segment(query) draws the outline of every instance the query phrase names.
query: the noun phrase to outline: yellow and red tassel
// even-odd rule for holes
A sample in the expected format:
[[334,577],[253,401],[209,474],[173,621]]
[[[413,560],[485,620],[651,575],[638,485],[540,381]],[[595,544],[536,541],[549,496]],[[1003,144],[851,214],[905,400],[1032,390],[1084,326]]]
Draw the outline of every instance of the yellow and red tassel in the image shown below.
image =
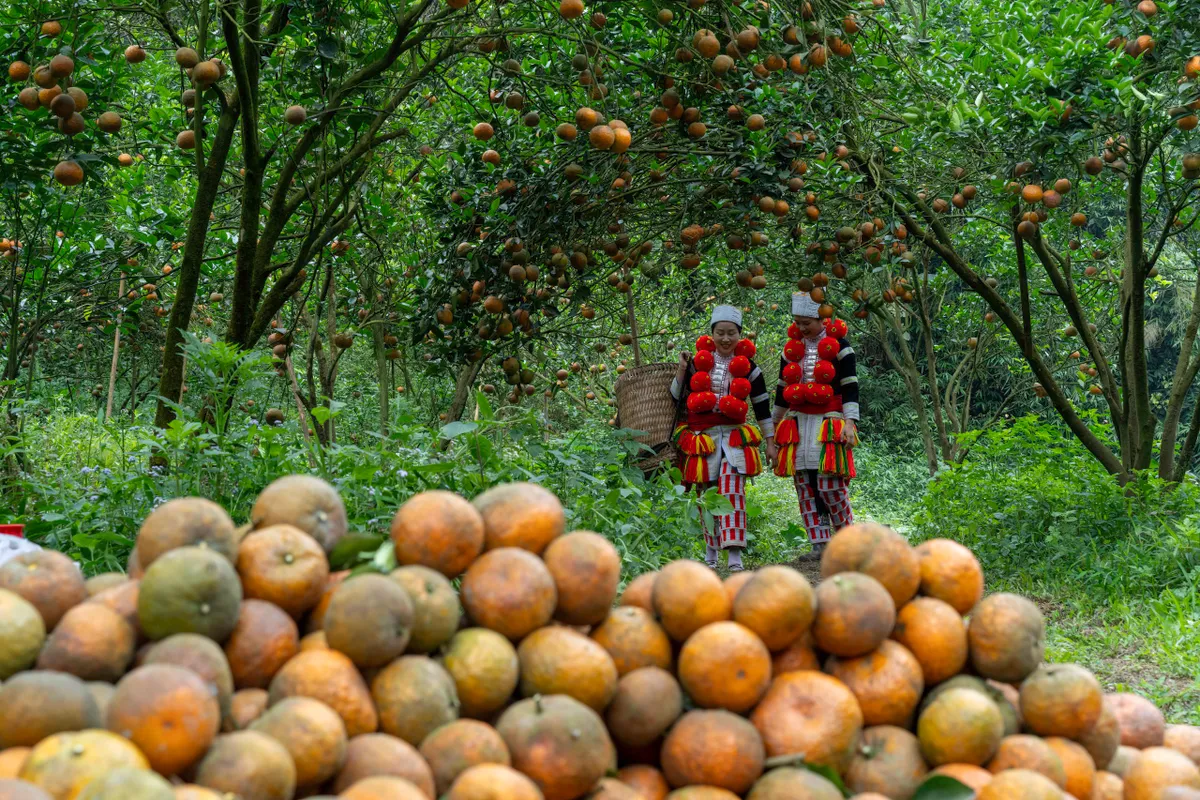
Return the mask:
[[759,446],[762,441],[762,434],[756,426],[751,424],[747,424],[736,427],[730,434],[730,447],[742,448],[745,461],[745,476],[754,477],[762,472],[762,460]]
[[820,428],[818,440],[823,446],[820,470],[823,474],[836,475],[849,479],[856,477],[856,472],[852,453],[853,444],[848,445],[841,440],[845,426],[844,420],[834,418],[824,420]]
[[675,427],[673,438],[677,448],[685,457],[682,470],[684,483],[706,483],[710,481],[707,457],[715,452],[716,446],[711,436],[704,432],[693,432],[684,422]]

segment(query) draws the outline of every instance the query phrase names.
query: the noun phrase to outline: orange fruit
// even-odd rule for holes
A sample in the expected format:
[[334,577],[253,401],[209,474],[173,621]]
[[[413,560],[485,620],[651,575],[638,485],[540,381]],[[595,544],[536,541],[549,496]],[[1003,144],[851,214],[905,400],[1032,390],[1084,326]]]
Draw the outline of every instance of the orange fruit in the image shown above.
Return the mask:
[[462,578],[461,599],[468,616],[477,624],[496,631],[513,640],[518,640],[549,622],[556,606],[557,595],[553,577],[540,558],[525,549],[514,547],[503,547],[486,553],[473,563]]
[[1165,721],[1162,713],[1153,703],[1141,696],[1131,693],[1116,693],[1105,696],[1117,720],[1121,734],[1120,744],[1140,749],[1162,746],[1165,736]]
[[875,579],[862,573],[844,572],[823,581],[816,590],[817,610],[812,628],[813,637],[817,647],[831,654],[847,657],[865,655],[878,647],[892,631],[896,617],[895,604],[887,590]]
[[109,572],[93,576],[85,581],[85,587],[89,598],[94,597],[98,594],[114,587],[128,582],[129,578],[124,573],[118,572]]
[[67,610],[84,601],[87,596],[84,578],[78,566],[67,556],[52,550],[41,550],[20,555],[0,565],[0,588],[16,593],[35,607],[42,616],[46,631],[52,631]]
[[651,612],[636,606],[619,606],[610,613],[607,618],[592,630],[591,638],[601,645],[611,656],[620,676],[642,667],[654,666],[670,670],[673,662],[673,655],[670,641],[665,631],[655,620]]
[[843,794],[833,783],[824,777],[807,769],[787,766],[776,768],[768,772],[759,779],[746,797],[751,800],[841,800]]
[[485,550],[500,548],[519,547],[539,555],[555,537],[562,535],[565,525],[565,513],[559,500],[545,488],[532,483],[516,482],[493,487],[474,499],[473,504],[483,518],[485,533]]
[[163,778],[151,771],[132,767],[119,767],[91,781],[78,796],[78,800],[121,800],[135,796],[139,800],[176,800],[172,785]]
[[1106,696],[1103,703],[1100,717],[1090,730],[1076,739],[1089,753],[1098,768],[1106,768],[1113,758],[1121,742],[1121,728],[1110,699]]
[[523,774],[507,766],[498,764],[481,764],[469,768],[459,775],[443,800],[544,800],[544,796],[535,783]]
[[410,638],[405,651],[411,653],[431,653],[440,648],[457,632],[461,619],[462,611],[457,592],[448,578],[434,569],[421,565],[410,565],[398,568],[391,573],[390,578],[401,586],[408,595],[413,607],[413,619]]
[[1131,747],[1120,745],[1109,764],[1104,769],[1123,778],[1134,760],[1140,751]]
[[46,639],[45,623],[37,608],[15,592],[0,588],[0,675],[0,682],[13,675],[33,667]]
[[92,695],[85,684],[74,676],[63,673],[39,671],[30,671],[17,674],[0,686],[0,748],[29,747],[56,733],[103,727],[103,721]]
[[1022,683],[1020,691],[1020,709],[1025,723],[1030,729],[1042,736],[1061,736],[1070,738],[1082,735],[1090,730],[1098,720],[1102,712],[1103,693],[1097,680],[1091,672],[1075,664],[1049,664],[1039,668]]
[[840,772],[848,766],[862,727],[862,712],[854,695],[846,686],[833,677],[814,671],[796,671],[777,676],[750,718],[762,736],[768,758],[804,752],[808,763],[828,766]]
[[745,793],[763,773],[765,755],[763,741],[755,727],[744,718],[723,710],[695,710],[684,714],[670,730],[662,746],[662,770],[669,784],[673,786],[703,785],[722,788],[739,795]]
[[880,582],[892,597],[897,608],[903,606],[916,594],[921,581],[921,569],[919,559],[904,537],[888,527],[872,522],[854,523],[842,529],[829,541],[821,557],[821,577],[826,578],[845,572],[856,572],[868,575]]
[[1084,747],[1076,742],[1060,737],[1048,737],[1045,742],[1061,761],[1065,771],[1065,790],[1076,798],[1090,798],[1094,787],[1096,770],[1093,760]]
[[558,694],[571,696],[600,713],[604,710],[616,692],[618,675],[616,666],[606,650],[596,642],[572,629],[561,626],[550,626],[534,631],[521,641],[517,651],[520,667],[520,689],[523,696]]
[[185,546],[200,546],[213,550],[232,561],[236,559],[238,539],[232,519],[222,507],[210,500],[198,497],[182,497],[169,500],[156,508],[145,518],[138,532],[136,546],[141,567],[147,568],[166,551]]
[[339,797],[348,800],[428,800],[429,796],[421,791],[416,785],[404,779],[390,776],[376,776],[363,779],[342,792]]
[[244,689],[236,692],[232,697],[230,721],[233,730],[242,730],[247,728],[264,713],[268,705],[269,693],[264,689]]
[[971,551],[959,543],[946,539],[932,539],[914,548],[919,561],[921,578],[919,590],[921,594],[939,599],[951,605],[961,614],[966,614],[979,602],[983,595],[984,579],[982,568]]
[[872,652],[860,657],[843,659],[833,655],[826,664],[826,671],[846,685],[854,694],[862,711],[864,724],[870,726],[885,725],[910,726],[913,715],[925,687],[920,663],[903,645],[886,639]]
[[733,573],[724,579],[723,584],[732,607],[737,595],[740,591],[756,574],[754,570],[744,570],[740,572]]
[[1064,764],[1056,752],[1042,739],[1036,736],[1019,734],[1003,737],[994,756],[987,765],[988,770],[994,774],[1013,769],[1024,769],[1040,773],[1051,780],[1061,788],[1065,788],[1067,779]]
[[115,685],[104,682],[87,682],[85,685],[89,693],[92,697],[100,713],[101,720],[107,719],[107,711],[112,699],[115,694]]
[[1166,788],[1176,786],[1200,790],[1200,768],[1183,754],[1166,747],[1153,746],[1142,750],[1133,760],[1124,776],[1124,800],[1160,800]]
[[[590,800],[642,800],[641,794],[622,782],[614,778],[603,778],[588,796]],[[627,132],[619,128],[616,132]]]
[[681,684],[695,704],[702,708],[720,708],[738,713],[744,712],[756,705],[766,691],[771,681],[771,658],[766,646],[750,629],[736,622],[715,622],[700,629],[690,636],[680,651],[678,672]]
[[329,568],[325,553],[315,539],[300,529],[291,525],[284,524],[259,528],[250,533],[241,543],[238,550],[237,567],[246,597],[271,602],[296,618],[313,608],[322,598],[329,574]]
[[286,663],[272,679],[269,690],[271,706],[287,697],[307,696],[324,702],[341,715],[349,737],[372,732],[378,728],[379,718],[370,693],[359,672],[345,655],[333,650],[311,650],[300,652]]
[[113,682],[120,678],[133,659],[135,646],[135,631],[120,615],[103,605],[96,603],[83,603],[68,610],[50,635],[37,659],[38,669],[70,673],[82,679]]
[[978,674],[994,680],[1012,683],[1024,680],[1041,664],[1045,645],[1045,622],[1040,610],[1031,601],[1013,594],[996,593],[981,601],[971,617],[968,632],[968,643],[971,662]]
[[166,776],[176,775],[196,763],[207,751],[220,729],[220,707],[208,684],[192,671],[178,666],[162,664],[151,664],[134,669],[120,681],[108,709],[107,728],[129,739],[144,753],[152,769]]
[[1200,765],[1200,726],[1175,724],[1165,726],[1163,744],[1165,746],[1178,751],[1189,757],[1194,762]]
[[430,733],[420,745],[420,754],[432,771],[437,796],[447,792],[458,776],[471,767],[481,764],[499,764],[508,766],[512,763],[507,747],[497,731],[491,726],[477,720],[461,719],[447,724]]
[[811,631],[803,635],[787,648],[773,655],[772,664],[772,675],[776,676],[791,671],[812,670],[821,671],[820,661],[814,649]]
[[896,623],[890,637],[909,649],[920,665],[925,683],[930,686],[939,683],[959,673],[965,667],[968,656],[967,632],[960,614],[951,606],[943,601],[929,597],[916,597],[898,610]]
[[807,579],[797,571],[787,566],[770,566],[759,569],[737,594],[732,606],[733,619],[757,635],[772,652],[786,649],[811,627],[816,613],[816,596]]
[[657,740],[682,713],[683,697],[680,685],[670,673],[658,667],[642,667],[626,674],[618,682],[616,692],[605,714],[608,730],[616,742],[627,747],[640,747],[649,745]]
[[293,796],[296,788],[296,767],[289,752],[280,742],[264,733],[246,730],[220,735],[196,768],[194,781],[197,785],[246,798],[286,799]]
[[1124,783],[1121,778],[1109,772],[1103,771],[1097,771],[1090,800],[1123,800],[1124,794]]
[[1039,773],[1022,769],[1012,769],[1001,773],[976,793],[976,800],[1062,800],[1062,792],[1054,782]]
[[654,767],[646,765],[629,765],[620,769],[617,774],[618,779],[640,793],[642,800],[662,800],[669,794],[670,788],[665,778],[659,770]]
[[262,600],[250,599],[242,602],[236,625],[224,647],[234,684],[238,689],[266,688],[275,674],[299,649],[298,629],[295,621],[279,607]]
[[434,797],[434,776],[429,766],[412,745],[392,735],[380,733],[358,735],[349,741],[344,764],[330,788],[336,792],[342,792],[364,779],[372,777],[392,777],[404,779],[415,785],[430,797]]
[[948,763],[937,767],[931,771],[929,775],[944,775],[957,780],[977,792],[995,776],[986,769],[975,765],[954,763]]
[[327,579],[321,598],[309,613],[306,628],[307,633],[323,631],[324,616],[336,590],[350,575],[350,569],[336,572],[332,572]]
[[441,658],[442,663],[454,681],[462,715],[474,718],[488,718],[507,704],[517,686],[519,678],[519,660],[515,649],[508,639],[494,631],[483,628],[468,628],[457,633],[446,646]]
[[53,800],[50,795],[41,789],[29,783],[11,778],[0,778],[0,800]]
[[338,587],[326,611],[323,625],[327,643],[331,648],[347,655],[360,668],[375,668],[384,666],[404,653],[410,637],[414,613],[411,599],[403,587],[386,576],[368,573],[348,579]]
[[92,781],[116,769],[123,767],[146,769],[150,766],[143,754],[128,740],[110,731],[92,730],[58,733],[44,739],[32,748],[17,777],[40,788],[57,800],[72,800]]
[[927,764],[934,766],[950,763],[985,764],[993,757],[1004,735],[1004,723],[997,705],[983,693],[967,688],[953,688],[940,693],[921,713],[918,720],[917,732]]
[[298,646],[298,651],[302,651],[318,649],[324,650],[329,648],[324,631],[318,631],[306,635],[300,639]]
[[143,639],[138,616],[138,604],[140,588],[140,580],[128,580],[108,588],[88,598],[85,602],[102,604],[121,615],[129,624],[139,637]]
[[0,750],[0,779],[15,779],[30,750],[30,747],[12,747]]
[[[593,787],[615,764],[615,751],[602,719],[590,707],[562,694],[521,700],[509,707],[497,720],[496,727],[507,745],[512,758],[513,767],[533,780],[542,791],[546,800],[574,800]],[[467,777],[469,770],[456,780],[456,785]]]
[[483,550],[484,542],[483,520],[478,511],[467,501],[452,492],[433,490],[418,494],[406,501],[397,511],[391,524],[391,537],[395,547],[397,563],[404,565],[422,565],[436,570],[451,579],[460,575]]
[[688,786],[671,792],[665,800],[737,800],[737,795],[719,787],[701,786]]
[[250,730],[261,732],[279,741],[289,753],[296,766],[296,783],[299,788],[315,788],[331,778],[341,769],[346,759],[347,737],[344,723],[335,711],[320,701],[304,697],[286,698],[270,708],[250,726]]
[[616,599],[621,567],[620,556],[615,547],[604,537],[590,531],[576,531],[554,539],[543,552],[543,559],[555,582],[558,600],[554,618],[571,625],[593,625],[602,622],[609,613]]
[[654,584],[658,575],[658,571],[650,571],[637,576],[628,583],[620,597],[620,606],[635,606],[653,612],[652,592]]
[[911,797],[925,778],[927,770],[917,737],[905,729],[888,725],[865,728],[844,777],[847,788],[856,793],[877,792],[889,797]]
[[190,670],[207,683],[209,693],[216,698],[221,710],[221,719],[229,718],[233,695],[233,674],[229,668],[229,662],[221,648],[212,640],[194,633],[178,633],[148,647],[144,654],[139,654],[139,664],[168,664]]
[[281,525],[294,526],[312,537],[328,554],[347,533],[347,519],[344,505],[336,489],[324,480],[315,476],[301,474],[281,477],[272,482],[258,495],[250,514],[250,520],[255,530]]
[[713,622],[728,620],[731,614],[731,606],[721,581],[712,570],[699,563],[678,559],[665,566],[659,573],[654,582],[652,594],[652,603],[663,627],[672,639],[681,643],[702,627]]
[[439,664],[426,655],[401,656],[379,672],[371,682],[371,693],[379,713],[380,726],[383,731],[418,746],[428,734],[442,725],[457,719],[459,703],[453,677]]
[[179,633],[196,633],[222,643],[235,628],[242,598],[242,586],[229,560],[212,550],[195,547],[182,547],[165,552],[147,569],[141,580],[138,592],[138,618],[141,631],[150,639],[157,640]]

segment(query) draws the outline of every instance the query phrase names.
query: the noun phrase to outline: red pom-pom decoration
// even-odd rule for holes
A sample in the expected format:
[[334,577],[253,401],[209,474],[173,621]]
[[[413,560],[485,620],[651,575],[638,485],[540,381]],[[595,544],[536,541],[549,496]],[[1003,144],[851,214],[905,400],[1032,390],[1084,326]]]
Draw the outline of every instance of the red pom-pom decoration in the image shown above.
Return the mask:
[[687,404],[689,412],[694,413],[704,413],[711,412],[717,404],[717,399],[715,394],[709,391],[691,393],[688,398]]
[[749,375],[751,370],[751,362],[746,356],[735,356],[730,362],[729,367],[729,371],[731,375],[737,378],[743,378]]
[[710,375],[706,372],[695,372],[690,379],[690,388],[692,392],[705,392],[711,390],[711,380]]
[[848,327],[845,321],[840,319],[830,319],[825,321],[825,327],[827,332],[830,336],[838,339],[845,338],[848,332]]
[[702,372],[709,372],[713,367],[715,362],[712,353],[706,350],[698,350],[693,358],[693,363],[697,371]]
[[837,356],[840,350],[840,343],[835,339],[831,337],[823,337],[818,344],[818,355],[824,359],[831,359]]
[[829,361],[819,360],[814,368],[814,381],[823,384],[831,384],[836,374],[836,369],[833,363]]
[[787,330],[788,338],[794,340],[799,340],[803,338],[797,323],[792,323]]
[[799,382],[803,376],[803,367],[798,363],[793,362],[785,365],[782,371],[782,377],[785,383],[791,385]]
[[805,384],[795,383],[784,388],[784,400],[790,404],[794,404],[800,402],[804,397],[804,392]]
[[716,349],[716,344],[712,337],[708,335],[701,335],[696,342],[696,350],[701,351],[714,352]]
[[813,403],[819,402],[819,388],[821,385],[814,382],[808,382],[803,384],[803,397],[806,402]]
[[795,339],[790,339],[784,347],[783,353],[785,360],[793,363],[798,362],[803,358],[805,349],[803,342]]
[[752,389],[750,381],[745,378],[738,377],[733,379],[730,384],[730,394],[740,400],[745,400],[749,395]]
[[748,406],[745,402],[730,395],[727,395],[720,398],[719,407],[720,412],[725,416],[736,422],[740,423],[744,421],[748,410]]
[[735,355],[745,357],[751,359],[756,355],[756,347],[755,343],[748,339],[742,339],[737,344],[735,348]]

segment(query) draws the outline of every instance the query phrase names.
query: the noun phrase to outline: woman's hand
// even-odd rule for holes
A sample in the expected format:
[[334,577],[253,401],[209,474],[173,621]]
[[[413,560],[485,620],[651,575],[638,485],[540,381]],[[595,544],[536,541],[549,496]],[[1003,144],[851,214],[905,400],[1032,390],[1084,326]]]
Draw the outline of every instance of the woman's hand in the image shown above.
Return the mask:
[[691,362],[690,356],[685,352],[681,352],[679,358],[679,362],[676,377],[682,383],[684,377]]
[[845,420],[841,436],[841,442],[845,444],[853,446],[857,444],[858,438],[856,423],[852,420]]
[[767,465],[773,468],[778,457],[778,448],[772,438],[766,441],[765,453]]

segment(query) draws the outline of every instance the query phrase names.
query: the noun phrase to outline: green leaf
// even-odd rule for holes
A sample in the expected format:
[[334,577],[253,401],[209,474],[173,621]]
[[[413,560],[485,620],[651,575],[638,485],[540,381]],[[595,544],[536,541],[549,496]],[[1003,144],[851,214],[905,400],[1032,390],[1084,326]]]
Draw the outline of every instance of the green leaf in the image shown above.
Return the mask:
[[377,551],[384,540],[380,535],[364,534],[359,533],[346,536],[335,546],[330,554],[329,559],[332,568],[336,570],[346,569],[357,565],[360,560],[360,554]]
[[956,779],[941,775],[935,775],[930,777],[921,784],[913,796],[913,800],[971,800],[975,795],[974,791]]
[[442,427],[440,432],[440,436],[445,439],[454,439],[460,436],[474,431],[478,429],[478,424],[474,422],[462,421],[454,421]]

